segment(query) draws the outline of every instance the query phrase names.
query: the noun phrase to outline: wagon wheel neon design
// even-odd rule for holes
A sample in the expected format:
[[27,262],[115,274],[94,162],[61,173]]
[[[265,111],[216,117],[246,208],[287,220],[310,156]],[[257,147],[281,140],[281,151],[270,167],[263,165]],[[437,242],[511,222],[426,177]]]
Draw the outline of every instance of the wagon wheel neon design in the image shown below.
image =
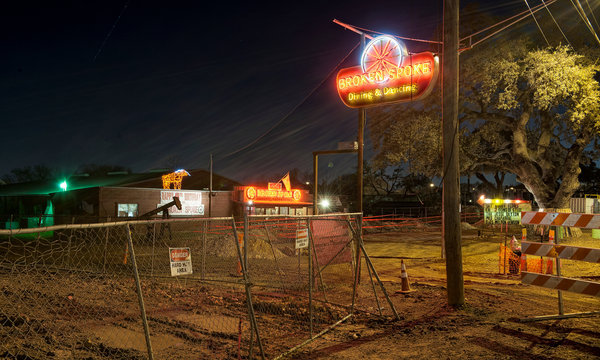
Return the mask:
[[394,38],[390,36],[384,35],[375,38],[368,44],[363,53],[361,61],[362,70],[366,73],[369,72],[383,71],[387,79],[387,75],[391,69],[397,67],[401,64],[403,56],[407,53],[406,48]]

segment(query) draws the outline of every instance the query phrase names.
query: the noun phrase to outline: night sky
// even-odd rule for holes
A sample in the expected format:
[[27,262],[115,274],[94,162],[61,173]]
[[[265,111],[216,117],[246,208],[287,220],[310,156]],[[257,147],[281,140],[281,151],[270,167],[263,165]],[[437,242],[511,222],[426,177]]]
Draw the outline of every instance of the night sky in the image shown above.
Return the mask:
[[[154,168],[208,168],[209,154],[214,153],[214,171],[242,182],[257,180],[295,168],[311,171],[312,151],[335,149],[338,141],[350,141],[356,138],[357,112],[343,105],[335,90],[335,75],[318,88],[296,111],[253,145],[246,147],[281,120],[311,92],[359,41],[359,36],[333,23],[333,19],[391,34],[437,40],[436,29],[442,18],[442,1],[368,1],[243,3],[216,1],[207,6],[203,2],[119,0],[87,1],[32,1],[4,2],[1,9],[2,43],[0,95],[0,114],[2,129],[0,176],[17,167],[44,164],[67,176],[80,165],[89,163],[119,165],[141,172]],[[324,158],[322,175],[355,171],[355,155]],[[497,7],[508,13],[523,10],[523,2],[508,1]],[[343,67],[358,65],[359,52],[355,50]],[[436,50],[430,47],[409,43],[413,51]]]

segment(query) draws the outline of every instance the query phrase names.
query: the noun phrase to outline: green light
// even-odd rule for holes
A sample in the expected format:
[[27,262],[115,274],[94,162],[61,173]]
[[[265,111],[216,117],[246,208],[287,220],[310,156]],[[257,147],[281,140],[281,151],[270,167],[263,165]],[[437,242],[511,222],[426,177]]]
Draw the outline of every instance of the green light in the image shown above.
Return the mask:
[[68,182],[64,181],[62,182],[61,182],[59,186],[60,186],[60,187],[63,191],[67,191],[67,183]]

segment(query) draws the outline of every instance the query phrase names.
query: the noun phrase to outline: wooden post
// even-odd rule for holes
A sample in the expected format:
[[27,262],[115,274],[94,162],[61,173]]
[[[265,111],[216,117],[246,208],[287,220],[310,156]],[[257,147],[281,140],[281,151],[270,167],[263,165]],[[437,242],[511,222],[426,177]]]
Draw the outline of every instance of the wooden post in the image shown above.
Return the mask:
[[464,285],[462,269],[462,258],[459,204],[460,195],[458,158],[459,152],[458,127],[459,61],[458,55],[459,41],[459,0],[444,0],[444,20],[443,69],[443,112],[443,215],[444,227],[443,237],[446,260],[448,303],[452,306],[460,306],[464,304]]
[[[366,108],[358,108],[358,136],[357,140],[358,144],[357,177],[357,211],[361,213],[363,212],[363,162],[364,140],[364,132],[366,113]],[[361,32],[361,54],[365,48],[365,34]]]
[[[562,291],[558,289],[558,304],[559,316],[560,316],[564,315],[563,296]],[[561,277],[561,265],[560,258],[557,256],[555,259],[556,272],[558,277]],[[560,231],[556,231],[556,236],[555,243],[558,245],[560,242]],[[555,225],[554,229],[558,230],[560,228],[556,226]]]

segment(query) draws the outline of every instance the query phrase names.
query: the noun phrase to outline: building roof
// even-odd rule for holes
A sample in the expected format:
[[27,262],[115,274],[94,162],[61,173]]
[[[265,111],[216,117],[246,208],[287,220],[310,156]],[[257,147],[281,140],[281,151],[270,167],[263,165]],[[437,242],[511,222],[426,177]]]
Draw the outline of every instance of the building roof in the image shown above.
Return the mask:
[[[129,173],[119,172],[98,176],[73,175],[63,179],[56,179],[13,184],[0,185],[0,196],[46,195],[62,191],[60,185],[63,181],[67,181],[67,191],[89,188],[100,187],[131,187],[154,188],[162,188],[162,175],[167,172]],[[182,189],[195,190],[199,190],[208,189],[210,175],[208,171],[200,169],[188,171],[191,176],[185,177],[182,182]],[[213,190],[232,190],[234,185],[240,185],[235,181],[213,173]]]

